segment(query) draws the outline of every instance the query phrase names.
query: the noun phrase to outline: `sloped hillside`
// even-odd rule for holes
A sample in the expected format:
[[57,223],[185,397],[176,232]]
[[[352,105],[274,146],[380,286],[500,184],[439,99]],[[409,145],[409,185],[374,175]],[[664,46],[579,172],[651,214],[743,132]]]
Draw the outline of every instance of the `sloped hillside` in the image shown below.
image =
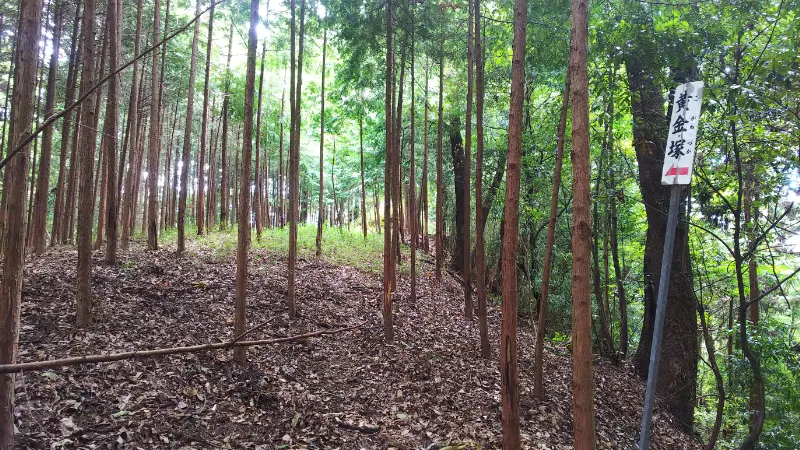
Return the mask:
[[[385,346],[377,306],[381,291],[380,280],[351,268],[302,260],[298,279],[299,319],[290,321],[285,311],[286,263],[276,256],[264,253],[252,255],[248,324],[267,323],[247,339],[287,336],[366,322],[357,330],[273,346],[253,347],[248,352],[250,364],[241,368],[232,363],[230,350],[80,366],[20,375],[17,392],[17,448],[268,449],[432,449],[452,445],[458,448],[500,448],[499,374],[496,351],[489,362],[478,358],[477,325],[463,319],[460,288],[452,278],[438,284],[428,264],[420,278],[418,303],[409,304],[404,283],[396,303],[396,344]],[[232,337],[235,259],[195,247],[193,256],[178,260],[169,249],[154,254],[137,250],[127,255],[119,268],[96,266],[93,276],[97,324],[89,330],[75,329],[72,300],[76,252],[64,249],[29,262],[26,270],[20,350],[22,361],[59,358],[73,355],[220,342]],[[530,396],[533,361],[533,332],[525,328],[520,334],[523,443],[528,448],[571,449],[570,361],[565,349],[549,349],[545,369],[548,400],[540,403]],[[631,449],[638,433],[643,386],[626,369],[597,360],[595,381],[599,448]],[[675,431],[668,415],[656,414],[653,449],[700,448],[693,438]],[[499,310],[490,308],[490,328],[494,343],[498,338]]]

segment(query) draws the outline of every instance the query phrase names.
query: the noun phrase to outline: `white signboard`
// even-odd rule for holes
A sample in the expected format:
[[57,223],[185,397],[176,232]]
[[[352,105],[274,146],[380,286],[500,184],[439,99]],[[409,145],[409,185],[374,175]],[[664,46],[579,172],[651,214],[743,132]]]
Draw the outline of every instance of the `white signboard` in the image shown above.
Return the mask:
[[681,84],[675,89],[672,112],[668,134],[665,158],[662,173],[662,185],[668,185],[677,184],[681,185],[690,184],[696,144],[696,138],[700,115],[704,82],[700,81]]

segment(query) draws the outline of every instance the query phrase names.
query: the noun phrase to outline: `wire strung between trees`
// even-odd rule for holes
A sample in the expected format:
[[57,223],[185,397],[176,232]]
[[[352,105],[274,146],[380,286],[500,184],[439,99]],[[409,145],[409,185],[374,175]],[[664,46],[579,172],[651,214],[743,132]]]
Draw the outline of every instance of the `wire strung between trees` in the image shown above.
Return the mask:
[[76,101],[58,113],[51,116],[35,129],[36,130],[29,134],[0,161],[0,171],[4,168],[11,159],[19,153],[40,134],[48,127],[81,104],[100,87],[136,62],[140,60],[179,34],[185,31],[213,7],[222,3],[227,0],[216,0],[204,10],[197,15],[191,20],[163,39],[124,64],[115,71],[106,76],[90,88]]
[[77,365],[119,361],[124,360],[149,358],[175,354],[188,353],[250,346],[269,345],[296,341],[318,336],[336,334],[356,329],[361,327],[367,323],[363,322],[351,326],[332,330],[321,330],[299,335],[262,340],[240,341],[243,336],[268,323],[264,322],[239,336],[226,342],[138,351],[138,350],[119,353],[88,355],[51,360],[12,364],[0,364],[0,374],[18,373],[26,371],[39,371]]

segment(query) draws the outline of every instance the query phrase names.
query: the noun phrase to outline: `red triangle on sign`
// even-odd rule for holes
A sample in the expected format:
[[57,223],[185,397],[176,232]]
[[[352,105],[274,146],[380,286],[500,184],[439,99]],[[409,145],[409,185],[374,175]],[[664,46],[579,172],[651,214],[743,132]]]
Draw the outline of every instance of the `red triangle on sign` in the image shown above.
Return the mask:
[[681,167],[677,168],[673,165],[666,173],[664,176],[689,175],[689,168],[687,167]]

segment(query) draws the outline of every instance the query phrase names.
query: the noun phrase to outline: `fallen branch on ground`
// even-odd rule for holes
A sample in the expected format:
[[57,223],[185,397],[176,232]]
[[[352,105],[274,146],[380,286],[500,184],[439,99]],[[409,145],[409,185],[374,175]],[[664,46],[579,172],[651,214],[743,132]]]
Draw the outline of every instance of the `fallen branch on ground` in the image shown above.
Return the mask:
[[352,330],[362,327],[367,322],[363,322],[348,327],[331,330],[322,330],[294,336],[262,340],[242,341],[233,340],[225,342],[199,345],[117,353],[109,354],[87,355],[60,359],[12,364],[0,364],[0,374],[17,373],[25,371],[38,371],[76,365],[146,358],[176,354],[225,349],[236,347],[267,345],[290,342],[323,335],[335,334]]

